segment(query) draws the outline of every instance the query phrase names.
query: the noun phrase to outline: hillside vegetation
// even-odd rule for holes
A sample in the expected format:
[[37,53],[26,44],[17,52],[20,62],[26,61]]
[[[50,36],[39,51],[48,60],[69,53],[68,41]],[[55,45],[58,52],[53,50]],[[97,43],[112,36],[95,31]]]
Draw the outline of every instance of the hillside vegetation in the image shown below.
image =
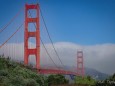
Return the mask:
[[75,79],[75,84],[78,85],[93,86],[94,86],[96,82],[96,81],[89,76],[82,77],[78,76],[76,76]]
[[63,84],[68,83],[68,79],[67,81],[63,75],[50,75],[47,77],[39,74],[34,70],[30,67],[28,67],[30,66],[26,67],[22,64],[17,62],[12,61],[8,58],[3,57],[5,56],[0,56],[0,86],[50,86],[52,84]]

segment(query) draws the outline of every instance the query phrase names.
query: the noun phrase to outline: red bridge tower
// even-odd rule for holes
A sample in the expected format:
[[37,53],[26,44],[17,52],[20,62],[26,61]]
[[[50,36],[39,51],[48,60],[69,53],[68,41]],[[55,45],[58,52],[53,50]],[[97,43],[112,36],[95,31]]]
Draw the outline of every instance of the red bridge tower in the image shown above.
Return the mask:
[[83,77],[84,75],[84,71],[83,58],[83,51],[79,50],[77,52],[77,73],[78,75]]
[[[39,21],[39,5],[38,4],[34,5],[30,5],[26,4],[25,7],[25,25],[24,40],[24,64],[27,65],[28,65],[28,61],[29,55],[35,55],[36,57],[36,68],[39,69],[40,69],[40,36]],[[36,48],[33,48],[29,49],[28,44],[29,44],[29,40],[27,40],[31,37],[35,37],[36,39]],[[36,17],[34,18],[29,18],[29,12],[28,11],[32,9],[34,9],[36,12]],[[31,23],[35,23],[36,27],[36,31],[32,31],[34,32],[28,30],[29,25],[28,24]]]

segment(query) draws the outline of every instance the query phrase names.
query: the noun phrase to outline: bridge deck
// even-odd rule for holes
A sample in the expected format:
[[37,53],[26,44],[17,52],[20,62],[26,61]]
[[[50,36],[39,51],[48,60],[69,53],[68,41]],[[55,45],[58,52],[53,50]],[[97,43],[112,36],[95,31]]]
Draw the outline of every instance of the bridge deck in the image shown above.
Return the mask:
[[75,72],[67,71],[63,70],[59,69],[61,70],[55,69],[41,69],[40,68],[39,73],[44,74],[60,74],[73,75],[77,75],[77,73]]

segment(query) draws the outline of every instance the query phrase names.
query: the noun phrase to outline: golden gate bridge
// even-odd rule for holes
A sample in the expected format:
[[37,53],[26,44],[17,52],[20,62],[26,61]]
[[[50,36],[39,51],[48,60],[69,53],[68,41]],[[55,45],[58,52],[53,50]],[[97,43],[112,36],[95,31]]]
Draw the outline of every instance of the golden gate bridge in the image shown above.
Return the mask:
[[[0,54],[4,54],[5,56],[6,52],[10,53],[8,55],[12,57],[10,54],[12,53],[16,55],[13,57],[17,57],[16,52],[17,49],[18,51],[18,48],[15,48],[16,43],[11,45],[10,47],[7,47],[9,41],[10,41],[14,36],[17,41],[18,39],[16,36],[24,24],[24,38],[23,36],[24,40],[24,43],[22,48],[21,49],[23,48],[24,49],[20,51],[25,55],[23,57],[22,55],[24,62],[24,64],[27,65],[29,64],[29,56],[33,55],[35,56],[35,60],[36,68],[38,72],[38,73],[43,74],[64,74],[71,75],[84,76],[85,72],[84,74],[83,54],[83,51],[81,50],[75,51],[77,52],[76,57],[77,66],[75,70],[76,70],[76,72],[74,71],[75,72],[72,71],[63,69],[58,66],[53,59],[50,54],[49,51],[43,41],[40,35],[40,14],[43,21],[45,28],[46,31],[49,38],[50,39],[53,50],[55,53],[63,68],[64,66],[64,65],[54,45],[50,35],[44,18],[39,4],[25,4],[25,17],[24,22],[20,25],[19,26],[14,32],[13,34],[12,34],[4,41],[3,42],[0,46],[0,52],[1,50]],[[40,56],[40,50],[41,52],[40,46],[41,48],[40,43],[41,43],[46,53],[55,67],[56,68],[42,68],[40,62],[40,58],[43,58],[41,57]],[[10,24],[17,18],[18,18],[19,15],[22,9],[21,9],[5,26],[0,29],[0,35],[3,31],[4,33],[6,28],[7,29]],[[33,45],[29,45],[29,38],[32,38],[30,37],[34,37],[36,41],[35,42],[35,47],[33,48],[30,47]],[[31,10],[33,10],[33,8],[35,12],[36,11],[35,17],[33,17],[30,11]],[[32,29],[34,28],[30,27],[29,28],[29,23],[32,23],[35,29],[34,32]],[[20,34],[17,36],[20,37]],[[28,29],[31,28],[31,30]],[[4,38],[4,36],[1,37]],[[17,42],[18,45],[18,41]]]

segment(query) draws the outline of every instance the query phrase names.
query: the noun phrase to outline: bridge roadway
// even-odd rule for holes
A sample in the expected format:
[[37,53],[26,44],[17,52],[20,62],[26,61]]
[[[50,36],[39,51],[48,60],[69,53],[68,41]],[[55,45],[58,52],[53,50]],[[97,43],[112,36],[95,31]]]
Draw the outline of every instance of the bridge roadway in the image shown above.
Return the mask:
[[40,69],[38,72],[41,74],[59,74],[72,75],[79,75],[75,72],[67,71],[60,69]]

